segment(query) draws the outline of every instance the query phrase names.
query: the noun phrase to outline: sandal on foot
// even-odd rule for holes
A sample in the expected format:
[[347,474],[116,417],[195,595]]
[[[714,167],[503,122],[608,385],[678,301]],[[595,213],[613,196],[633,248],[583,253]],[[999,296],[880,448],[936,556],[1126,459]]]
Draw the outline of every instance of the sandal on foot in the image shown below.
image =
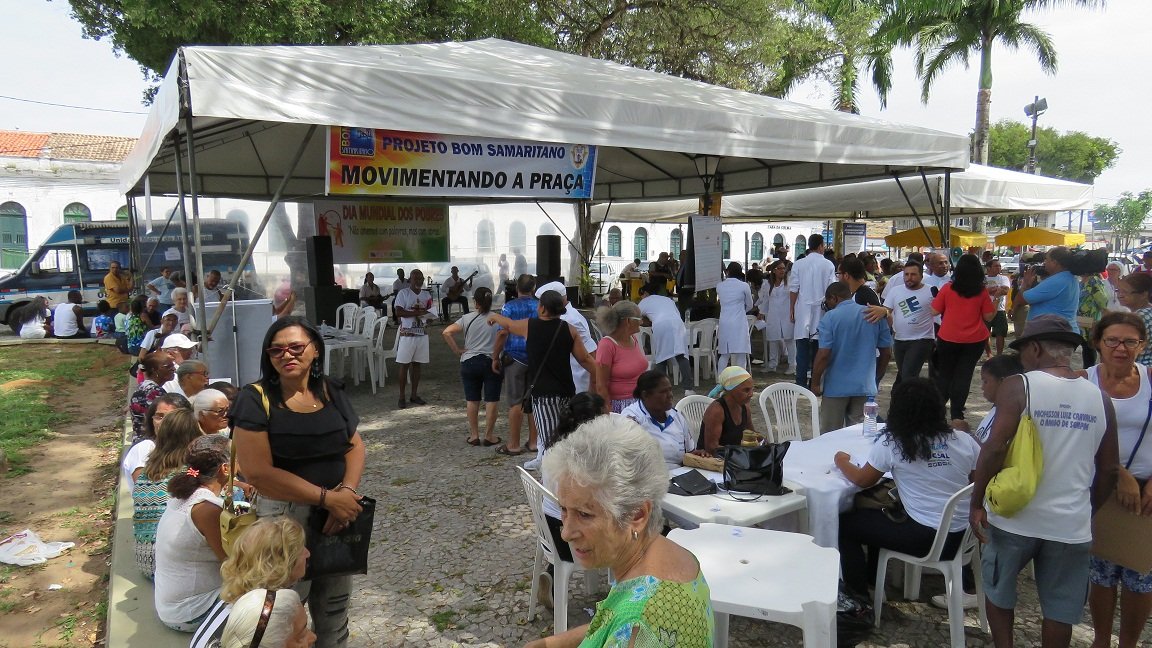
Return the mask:
[[425,405],[427,404],[425,400],[418,396],[414,396],[409,399],[410,403],[417,405]]
[[467,438],[466,443],[472,446],[479,446],[481,442],[478,438],[475,439],[468,439]]
[[485,440],[481,441],[481,446],[488,447],[498,445],[502,443],[502,439],[498,436],[495,441],[491,441]]
[[523,449],[513,451],[508,448],[506,444],[501,444],[496,449],[494,453],[507,456],[519,456],[524,454],[527,452]]

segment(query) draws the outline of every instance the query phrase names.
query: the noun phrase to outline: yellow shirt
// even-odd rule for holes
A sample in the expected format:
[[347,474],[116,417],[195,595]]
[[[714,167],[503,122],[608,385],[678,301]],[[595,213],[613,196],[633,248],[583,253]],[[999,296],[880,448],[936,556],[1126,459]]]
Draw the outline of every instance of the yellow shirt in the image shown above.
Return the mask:
[[118,277],[110,272],[104,276],[103,280],[105,291],[105,299],[114,310],[120,303],[128,301],[129,297],[128,293],[132,286],[132,281],[129,275],[121,273]]

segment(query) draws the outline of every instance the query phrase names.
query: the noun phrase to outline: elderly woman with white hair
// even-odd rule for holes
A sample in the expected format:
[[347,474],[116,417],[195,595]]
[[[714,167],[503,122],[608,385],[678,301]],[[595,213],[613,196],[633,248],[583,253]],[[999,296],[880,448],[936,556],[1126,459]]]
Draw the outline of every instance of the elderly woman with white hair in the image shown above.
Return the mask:
[[190,302],[190,293],[188,289],[183,287],[179,287],[172,290],[171,295],[173,303],[172,307],[163,313],[162,317],[174,312],[177,317],[177,327],[180,332],[187,333],[197,328],[193,308]]
[[634,422],[617,417],[597,417],[555,445],[544,457],[542,469],[545,482],[556,495],[562,514],[562,536],[569,544],[575,559],[586,568],[609,568],[614,585],[589,624],[571,629],[562,634],[528,643],[528,647],[667,646],[667,637],[674,637],[679,648],[712,646],[714,621],[709,589],[694,555],[661,535],[662,522],[661,501],[666,491],[668,475],[658,442]]
[[227,434],[229,430],[227,417],[230,406],[229,398],[222,392],[216,389],[206,388],[197,393],[190,401],[198,423],[203,434]]
[[1126,270],[1123,264],[1117,261],[1113,261],[1108,264],[1106,268],[1106,281],[1104,281],[1104,287],[1108,298],[1106,310],[1112,312],[1130,312],[1128,308],[1121,303],[1117,292],[1123,289],[1121,280],[1126,273]]
[[307,615],[298,594],[293,589],[255,589],[243,595],[233,605],[220,644],[221,648],[308,648],[314,645],[317,636],[309,627]]

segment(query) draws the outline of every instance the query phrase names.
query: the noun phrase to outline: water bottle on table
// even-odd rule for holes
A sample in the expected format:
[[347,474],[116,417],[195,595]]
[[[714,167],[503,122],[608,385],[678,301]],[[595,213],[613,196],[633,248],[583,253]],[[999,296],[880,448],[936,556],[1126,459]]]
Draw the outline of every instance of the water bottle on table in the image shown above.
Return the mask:
[[877,431],[877,423],[878,405],[874,396],[869,396],[863,407],[864,422],[863,423],[863,434],[866,436],[874,436]]

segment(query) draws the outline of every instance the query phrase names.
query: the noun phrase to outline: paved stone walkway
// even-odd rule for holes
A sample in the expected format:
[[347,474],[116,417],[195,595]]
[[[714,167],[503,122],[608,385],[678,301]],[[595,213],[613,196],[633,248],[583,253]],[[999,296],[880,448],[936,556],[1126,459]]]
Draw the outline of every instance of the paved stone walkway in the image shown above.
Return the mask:
[[[394,364],[385,390],[373,396],[365,384],[350,388],[369,453],[363,490],[379,500],[369,576],[356,578],[352,606],[352,646],[458,646],[481,647],[516,646],[551,632],[552,614],[545,608],[531,621],[527,616],[533,546],[530,515],[514,466],[522,460],[495,455],[491,448],[469,446],[457,365],[440,338],[440,328],[432,329],[432,365],[428,365],[420,393],[430,404],[398,411]],[[939,575],[925,575],[920,602],[902,601],[897,583],[903,582],[896,567],[888,591],[896,600],[885,605],[881,625],[862,646],[895,647],[948,646],[947,614],[926,604],[929,597],[944,590]],[[798,628],[733,617],[730,636],[733,648],[803,645]],[[1021,576],[1021,603],[1017,613],[1017,646],[1039,646],[1039,611],[1030,577]],[[579,574],[574,579],[568,617],[572,625],[586,621],[595,601],[585,596]],[[979,630],[974,611],[966,619],[967,646],[991,646],[990,637]],[[968,416],[973,428],[987,411],[975,379]],[[1092,631],[1086,623],[1075,627],[1073,646],[1088,646]],[[758,388],[785,377],[756,372]],[[895,371],[890,369],[880,400],[882,414],[887,408],[887,391]],[[506,428],[502,410],[498,431]]]

